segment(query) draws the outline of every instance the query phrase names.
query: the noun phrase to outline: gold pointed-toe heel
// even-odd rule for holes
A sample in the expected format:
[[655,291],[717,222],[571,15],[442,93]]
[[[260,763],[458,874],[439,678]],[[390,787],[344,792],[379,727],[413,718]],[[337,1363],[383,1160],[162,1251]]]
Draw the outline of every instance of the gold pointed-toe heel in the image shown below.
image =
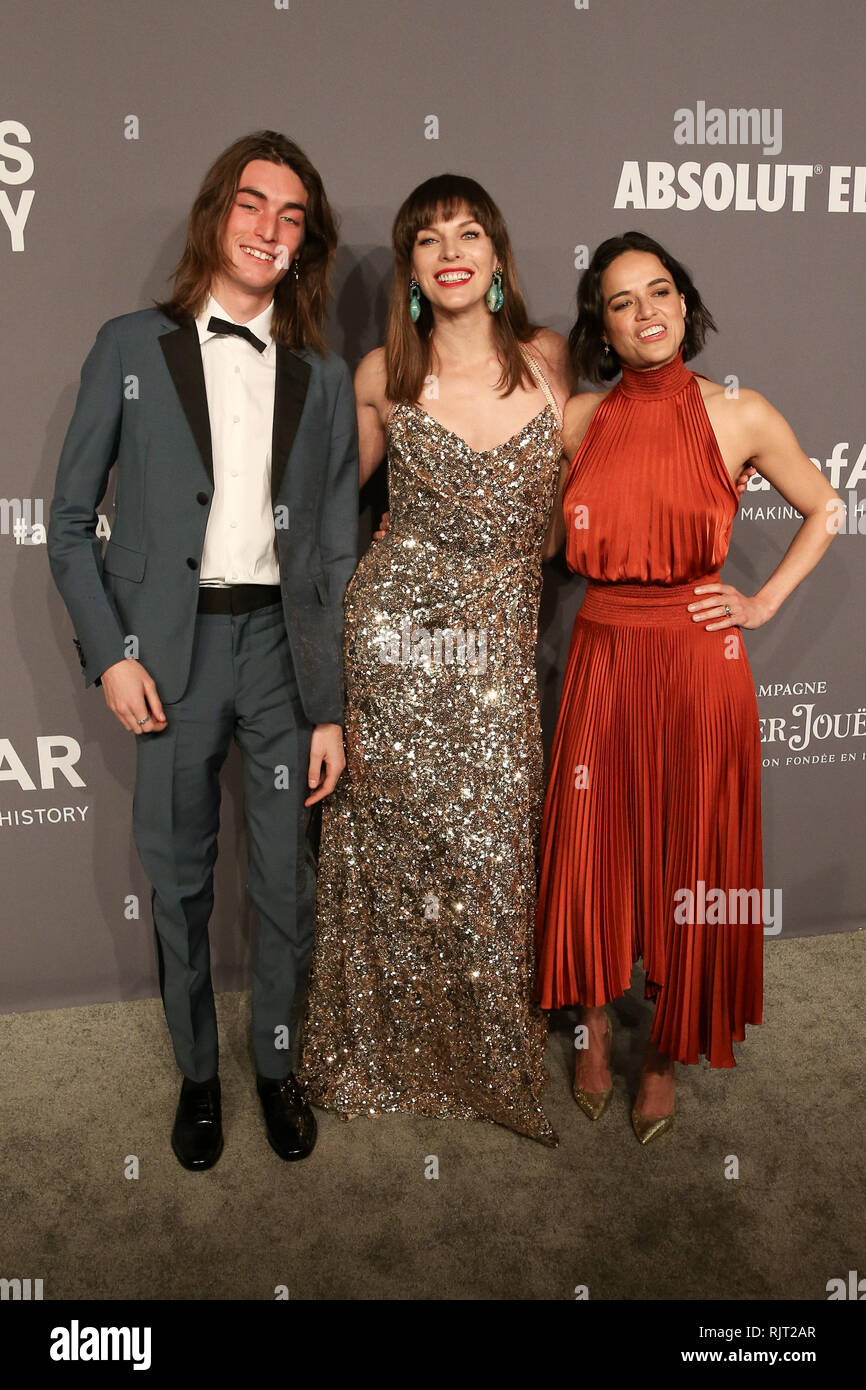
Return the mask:
[[[589,1092],[578,1086],[575,1078],[573,1086],[573,1096],[582,1110],[591,1120],[598,1120],[607,1109],[613,1093],[613,1087],[601,1092]],[[609,1057],[612,1044],[612,1026],[609,1016],[606,1016],[608,1051]]]
[[646,1117],[636,1106],[632,1110],[632,1123],[634,1131],[640,1143],[644,1145],[664,1133],[672,1127],[675,1111],[673,1110],[667,1115],[655,1118]]

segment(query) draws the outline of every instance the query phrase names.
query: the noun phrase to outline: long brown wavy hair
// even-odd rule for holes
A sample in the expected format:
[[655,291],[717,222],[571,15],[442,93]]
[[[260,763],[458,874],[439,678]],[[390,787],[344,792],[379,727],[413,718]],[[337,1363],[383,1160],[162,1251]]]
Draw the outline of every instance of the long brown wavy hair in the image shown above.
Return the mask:
[[299,251],[298,279],[291,268],[276,285],[271,332],[276,341],[294,349],[307,347],[327,355],[323,327],[329,292],[329,281],[336,250],[337,228],[321,179],[313,164],[295,143],[276,131],[262,130],[240,138],[221,153],[206,174],[190,212],[185,249],[175,269],[172,296],[155,306],[175,321],[202,312],[215,276],[228,265],[221,243],[226,222],[235,199],[242,173],[248,162],[258,159],[287,166],[297,175],[307,191],[304,240]]
[[469,177],[447,173],[426,180],[409,194],[396,215],[392,235],[395,263],[390,295],[385,350],[387,374],[386,390],[389,401],[415,403],[430,369],[432,344],[433,316],[429,300],[421,294],[421,313],[415,324],[409,314],[409,285],[412,274],[411,259],[418,231],[440,220],[448,221],[464,207],[491,239],[502,270],[503,307],[491,317],[498,354],[504,366],[497,386],[509,395],[522,382],[531,388],[535,383],[518,347],[531,339],[538,329],[529,319],[518,281],[510,240],[504,218],[495,202],[481,185]]

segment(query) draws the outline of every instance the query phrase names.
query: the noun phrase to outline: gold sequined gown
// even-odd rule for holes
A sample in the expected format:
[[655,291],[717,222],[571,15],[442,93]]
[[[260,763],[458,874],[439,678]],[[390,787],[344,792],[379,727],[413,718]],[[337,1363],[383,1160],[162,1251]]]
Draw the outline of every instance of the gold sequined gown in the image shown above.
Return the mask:
[[347,588],[345,601],[346,769],[324,808],[318,873],[316,930],[299,1077],[311,1102],[347,1116],[400,1110],[433,1117],[485,1118],[552,1146],[558,1141],[542,1110],[546,1018],[532,1001],[538,838],[544,791],[535,656],[542,546],[557,485],[560,438],[554,403],[534,361],[530,365],[549,399],[545,408],[505,444],[477,453],[416,405],[397,405],[390,420],[388,448],[390,528],[384,541],[372,543]]

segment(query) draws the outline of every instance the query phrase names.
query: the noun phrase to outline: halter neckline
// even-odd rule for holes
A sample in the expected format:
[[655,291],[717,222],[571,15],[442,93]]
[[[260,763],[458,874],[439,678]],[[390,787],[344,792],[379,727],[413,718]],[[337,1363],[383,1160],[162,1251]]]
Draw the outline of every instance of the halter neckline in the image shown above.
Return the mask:
[[624,394],[633,398],[656,399],[671,397],[682,391],[693,378],[694,374],[687,369],[682,361],[682,347],[673,360],[659,367],[640,370],[623,363],[621,385]]

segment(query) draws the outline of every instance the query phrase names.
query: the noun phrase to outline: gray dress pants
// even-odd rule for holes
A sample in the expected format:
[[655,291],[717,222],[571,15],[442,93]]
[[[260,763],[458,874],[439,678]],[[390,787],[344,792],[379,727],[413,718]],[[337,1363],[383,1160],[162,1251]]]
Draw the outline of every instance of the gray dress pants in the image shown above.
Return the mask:
[[291,1070],[295,1039],[286,1047],[297,987],[305,979],[313,942],[315,893],[312,856],[306,837],[311,812],[304,807],[312,727],[300,706],[281,604],[242,614],[197,614],[190,680],[182,699],[164,707],[168,725],[162,732],[139,735],[133,822],[135,844],[150,883],[162,999],[178,1065],[188,1078],[202,1082],[218,1074],[218,1037],[210,968],[208,925],[213,905],[213,871],[217,853],[221,769],[233,738],[242,753],[245,817],[248,841],[248,889],[259,918],[252,979],[253,1046],[258,1073],[277,1079]]

